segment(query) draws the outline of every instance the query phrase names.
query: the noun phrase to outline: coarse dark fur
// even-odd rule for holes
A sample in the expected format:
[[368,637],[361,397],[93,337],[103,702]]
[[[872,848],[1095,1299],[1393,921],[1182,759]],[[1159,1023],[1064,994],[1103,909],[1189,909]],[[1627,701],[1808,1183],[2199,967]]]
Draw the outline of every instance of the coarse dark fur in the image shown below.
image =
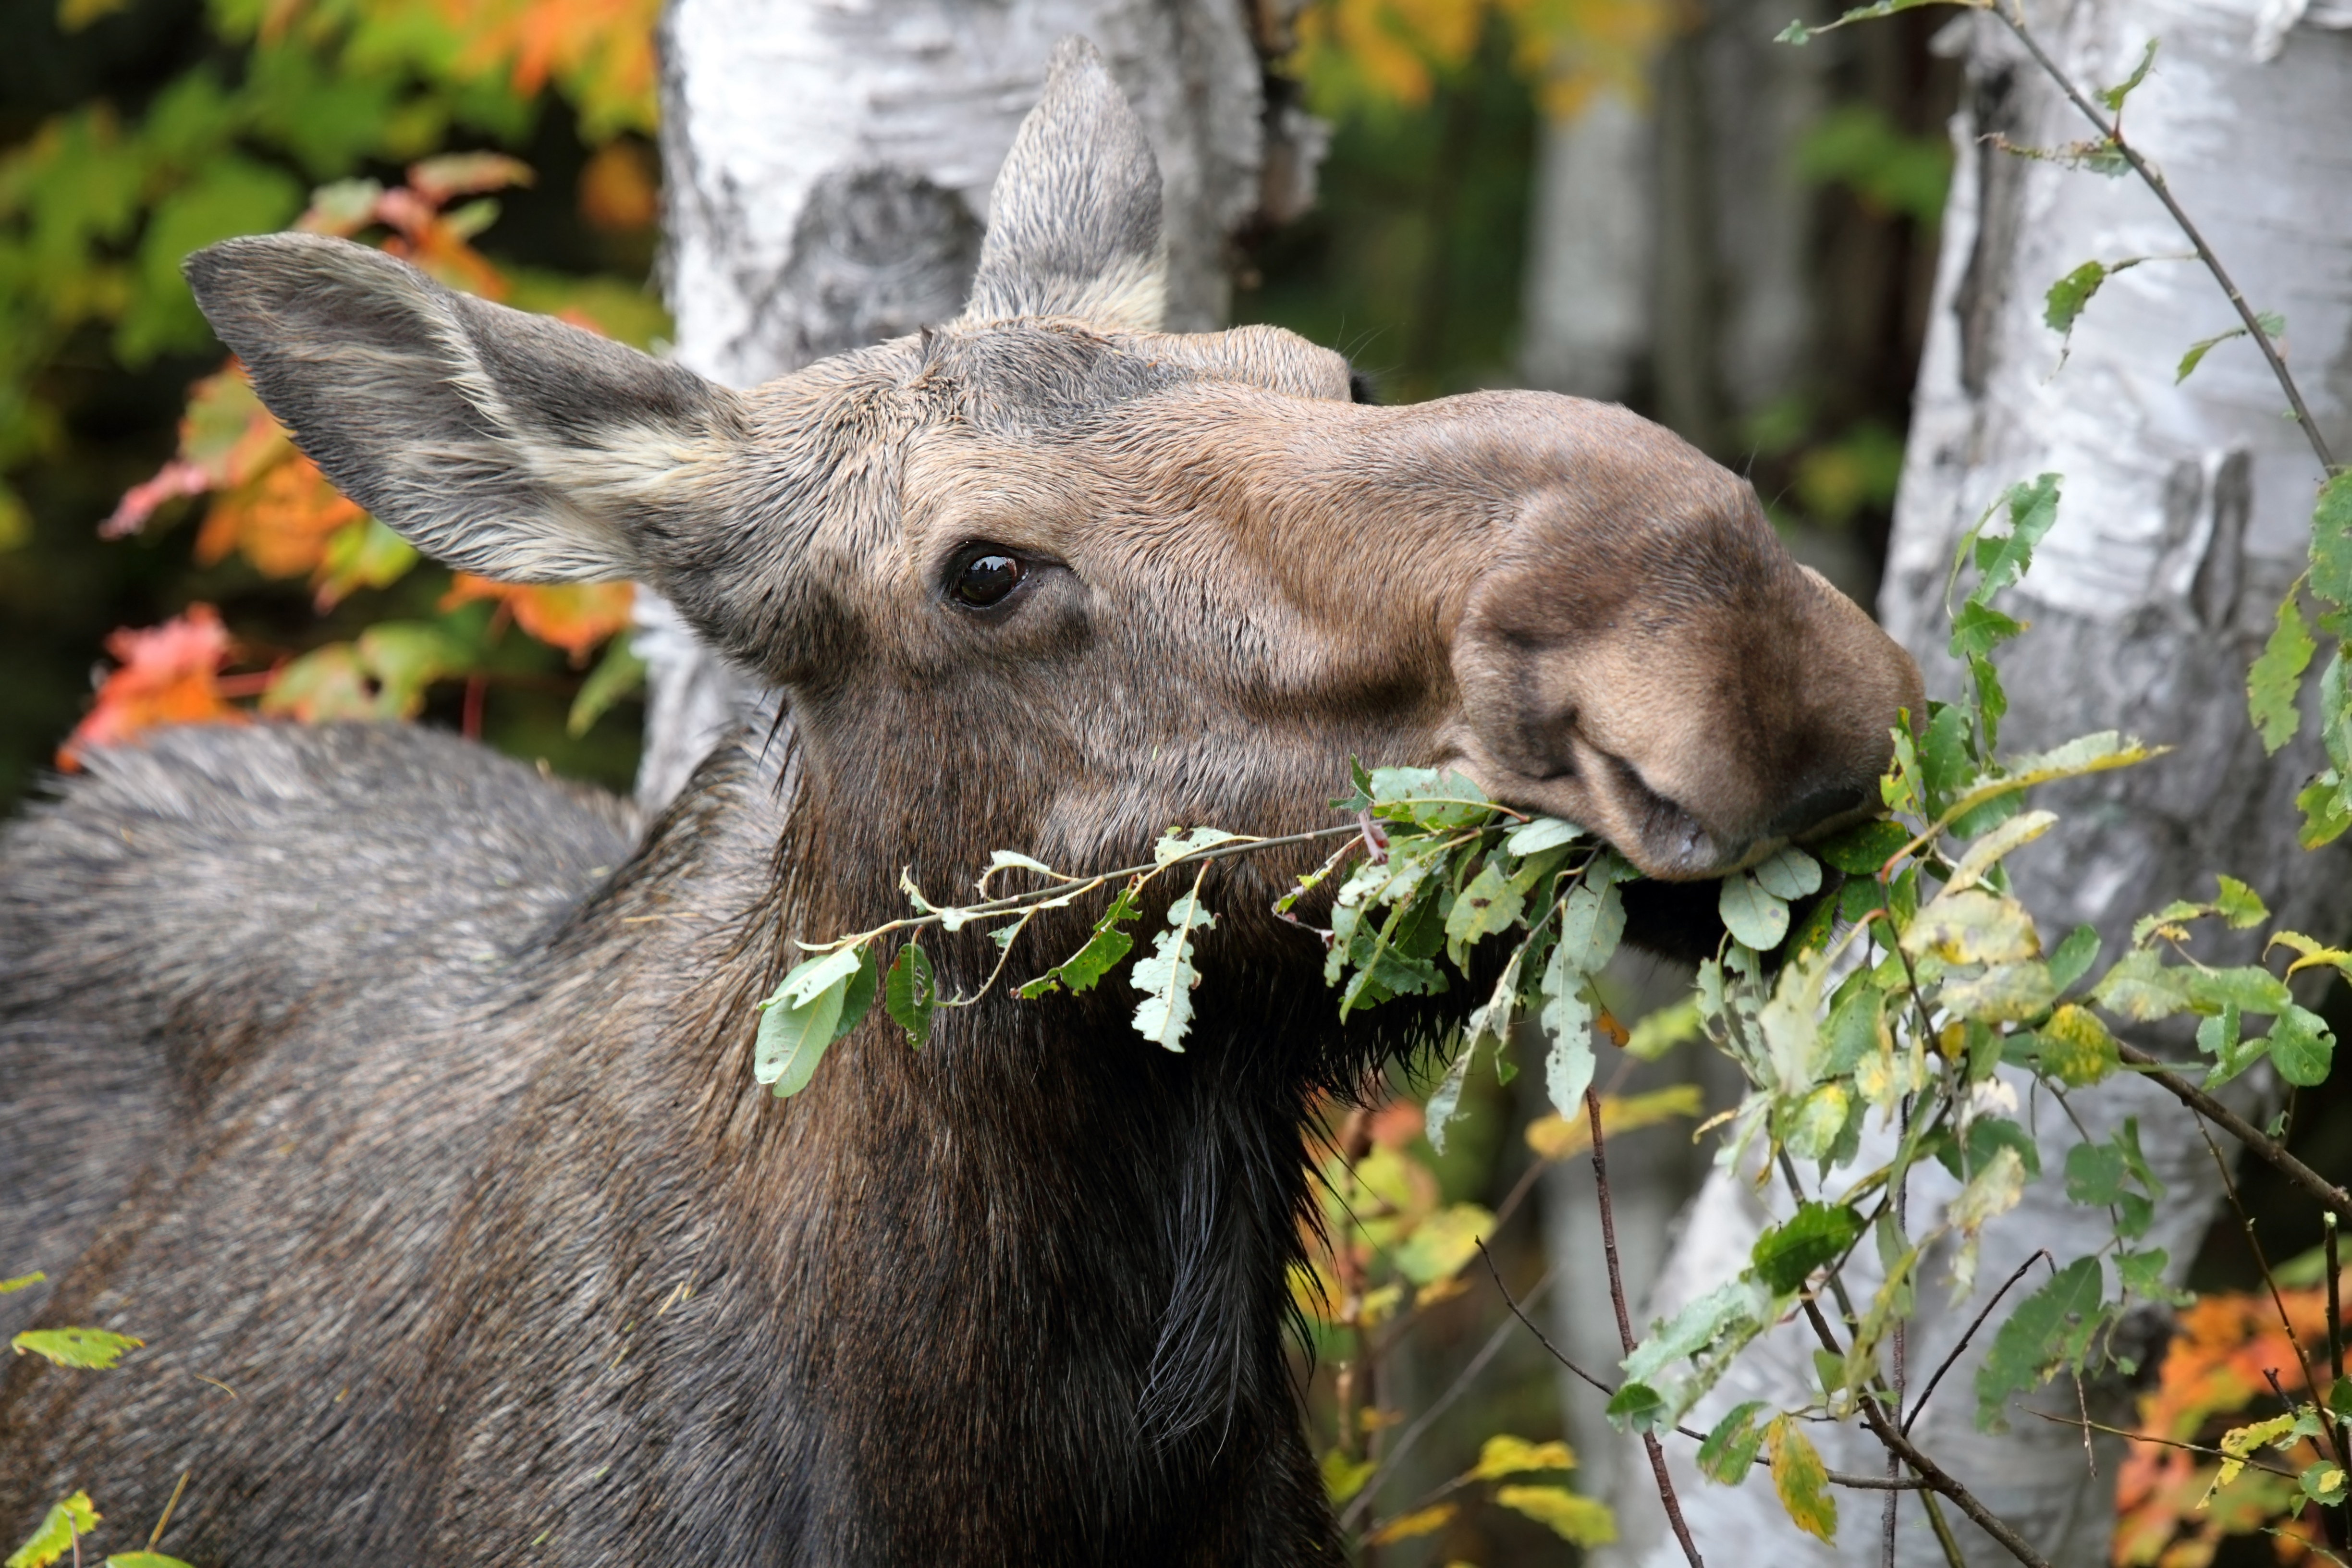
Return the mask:
[[[936,896],[969,885],[995,847],[1087,868],[1135,862],[1171,822],[1271,834],[1323,825],[1349,758],[1461,766],[1507,803],[1583,820],[1657,878],[1703,879],[1860,812],[1918,675],[1860,611],[1788,560],[1744,484],[1622,410],[1525,394],[1388,409],[1355,403],[1344,362],[1269,328],[1183,338],[1157,332],[1157,172],[1093,51],[1072,42],[1006,165],[965,318],[736,395],[570,330],[451,295],[380,254],[307,236],[228,242],[191,263],[198,296],[269,404],[339,486],[445,561],[523,580],[637,575],[790,701],[789,725],[724,746],[656,822],[446,737],[403,727],[189,729],[110,752],[0,842],[0,1270],[47,1269],[51,1284],[0,1299],[0,1325],[87,1322],[138,1333],[148,1346],[103,1375],[16,1358],[0,1390],[0,1534],[79,1486],[110,1516],[101,1549],[131,1545],[184,1469],[191,1479],[163,1548],[205,1568],[331,1563],[1298,1563],[1338,1560],[1338,1535],[1300,1428],[1282,1336],[1307,1179],[1300,1137],[1313,1095],[1354,1086],[1409,1036],[1410,1016],[1337,1025],[1314,937],[1267,908],[1312,853],[1228,863],[1209,875],[1197,1020],[1181,1055],[1136,1037],[1126,988],[946,1010],[919,1055],[877,1009],[789,1102],[751,1084],[752,1009],[807,939],[870,928],[902,914],[901,868]],[[945,994],[978,989],[997,950],[974,930],[928,936]],[[982,548],[1023,562],[1020,587],[985,610],[953,601],[960,565]],[[1083,936],[1076,909],[1024,938],[1022,979]]]

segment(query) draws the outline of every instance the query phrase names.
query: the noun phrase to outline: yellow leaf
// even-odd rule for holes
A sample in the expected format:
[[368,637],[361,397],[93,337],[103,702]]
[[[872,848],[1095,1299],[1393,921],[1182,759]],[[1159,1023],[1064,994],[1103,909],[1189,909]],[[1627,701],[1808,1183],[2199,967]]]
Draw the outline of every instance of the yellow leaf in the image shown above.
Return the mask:
[[1616,1524],[1611,1510],[1604,1504],[1556,1487],[1508,1486],[1496,1489],[1495,1502],[1545,1525],[1564,1540],[1587,1548],[1611,1543],[1617,1539]]
[[1443,1502],[1393,1520],[1377,1528],[1365,1538],[1368,1545],[1383,1545],[1432,1534],[1452,1521],[1458,1510],[1454,1503]]
[[1335,1504],[1344,1502],[1354,1496],[1370,1478],[1376,1468],[1374,1460],[1352,1458],[1336,1447],[1323,1455],[1319,1468],[1328,1500]]
[[1767,1428],[1766,1444],[1774,1487],[1789,1517],[1800,1529],[1827,1543],[1833,1542],[1837,1524],[1836,1501],[1827,1491],[1827,1470],[1815,1447],[1787,1415],[1776,1417]]
[[1466,1293],[1469,1288],[1467,1282],[1457,1274],[1433,1281],[1418,1289],[1415,1293],[1414,1303],[1416,1310],[1428,1307]]
[[2117,1068],[2119,1058],[2116,1043],[2105,1026],[2092,1012],[2072,1003],[2059,1005],[2037,1033],[2041,1042],[2040,1058],[2044,1069],[2071,1088],[2085,1087],[2097,1083]]
[[[1699,1114],[1705,1106],[1701,1089],[1696,1085],[1679,1085],[1631,1097],[1601,1096],[1601,1104],[1605,1138]],[[1531,1121],[1525,1135],[1529,1148],[1542,1160],[1560,1160],[1582,1152],[1590,1146],[1590,1127],[1586,1118],[1567,1119],[1556,1112],[1548,1112]]]
[[1568,1445],[1559,1440],[1538,1444],[1513,1436],[1498,1435],[1486,1439],[1477,1463],[1465,1479],[1493,1479],[1526,1472],[1574,1468],[1577,1461]]
[[5,1560],[5,1568],[47,1568],[73,1551],[77,1537],[93,1531],[101,1516],[97,1513],[87,1492],[79,1491],[51,1507],[34,1534]]
[[1490,1212],[1477,1205],[1463,1204],[1449,1206],[1423,1219],[1391,1254],[1398,1269],[1417,1284],[1426,1284],[1453,1275],[1475,1257],[1479,1244],[1492,1232],[1496,1220]]

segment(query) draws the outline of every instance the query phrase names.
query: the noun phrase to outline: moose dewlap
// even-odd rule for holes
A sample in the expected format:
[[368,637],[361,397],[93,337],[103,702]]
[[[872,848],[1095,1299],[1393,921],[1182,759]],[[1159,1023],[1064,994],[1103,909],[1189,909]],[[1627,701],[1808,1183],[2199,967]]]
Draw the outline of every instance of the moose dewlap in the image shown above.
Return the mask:
[[[190,260],[197,297],[268,404],[338,486],[429,553],[492,577],[646,581],[788,705],[789,726],[723,747],[656,821],[420,728],[192,728],[104,752],[0,846],[0,1274],[45,1269],[47,1283],[0,1298],[0,1326],[104,1324],[146,1342],[108,1373],[15,1358],[0,1397],[0,1537],[17,1540],[59,1496],[86,1487],[109,1516],[98,1549],[125,1550],[188,1473],[164,1549],[196,1564],[1331,1563],[1339,1547],[1286,1374],[1283,1313],[1308,1189],[1300,1131],[1313,1094],[1359,1085],[1415,1031],[1405,1004],[1339,1022],[1314,937],[1267,907],[1317,852],[1222,861],[1207,877],[1185,1053],[1144,1043],[1111,987],[940,1009],[921,1052],[876,1007],[789,1101],[752,1083],[754,1010],[810,942],[892,920],[903,868],[926,887],[968,886],[999,847],[1067,868],[1134,863],[1171,822],[1274,836],[1328,825],[1350,761],[1452,767],[1507,805],[1581,823],[1654,879],[1713,879],[1866,811],[1917,672],[1862,612],[1786,556],[1746,484],[1622,409],[1525,393],[1384,408],[1352,403],[1346,362],[1282,331],[1161,333],[1159,176],[1139,127],[1091,47],[1070,40],[1003,170],[970,310],[959,320],[739,394],[561,325],[450,292],[378,251],[296,234],[226,242]],[[973,992],[999,954],[977,928],[926,938],[940,996]],[[1040,916],[1040,942],[1069,952],[1092,914]]]

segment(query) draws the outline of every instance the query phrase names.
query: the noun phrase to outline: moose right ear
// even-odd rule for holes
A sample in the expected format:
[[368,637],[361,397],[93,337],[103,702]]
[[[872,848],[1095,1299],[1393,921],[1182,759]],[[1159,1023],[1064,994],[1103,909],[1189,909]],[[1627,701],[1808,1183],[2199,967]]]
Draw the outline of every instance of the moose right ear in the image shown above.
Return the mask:
[[631,521],[699,486],[738,445],[743,426],[736,396],[687,371],[562,323],[455,293],[394,257],[338,238],[287,234],[226,240],[189,257],[184,272],[215,331],[242,359],[262,400],[333,483],[428,555],[460,570],[511,582],[588,581],[646,575]]

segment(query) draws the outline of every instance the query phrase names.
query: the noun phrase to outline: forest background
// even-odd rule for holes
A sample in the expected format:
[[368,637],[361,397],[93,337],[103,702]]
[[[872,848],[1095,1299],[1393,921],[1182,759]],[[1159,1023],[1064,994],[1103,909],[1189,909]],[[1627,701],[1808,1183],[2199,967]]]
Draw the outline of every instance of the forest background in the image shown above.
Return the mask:
[[[628,790],[643,714],[625,644],[625,592],[490,589],[413,563],[255,426],[176,271],[184,253],[215,238],[295,224],[378,237],[478,289],[657,350],[663,342],[652,0],[0,0],[0,814],[17,808],[125,662],[153,679],[114,700],[195,716],[236,701],[309,717],[372,710],[461,729],[559,772]],[[1312,210],[1234,247],[1234,320],[1275,321],[1348,353],[1393,402],[1492,386],[1539,385],[1629,403],[1748,476],[1798,552],[1867,605],[1877,592],[1932,281],[1958,71],[1935,48],[1938,13],[1912,13],[1792,52],[1769,41],[1800,4],[1731,0],[1311,0],[1283,66],[1331,132]],[[1507,1342],[1425,1436],[1415,1472],[1440,1479],[1468,1468],[1485,1434],[1557,1435],[1568,1395],[1524,1335]],[[1543,1111],[1527,1080],[1497,1089],[1443,1158],[1394,1116],[1379,1130],[1436,1175],[1436,1201],[1506,1208],[1538,1162],[1525,1135]],[[1409,1409],[1452,1387],[1507,1318],[1496,1300],[1475,1291],[1425,1311],[1382,1402]],[[1558,1561],[1575,1552],[1534,1521],[1490,1510],[1387,1547],[1387,1562]],[[2332,1084],[2297,1114],[2296,1146],[2331,1181],[2352,1174],[2352,1106]],[[2225,1295],[2258,1283],[2234,1222],[2217,1228],[2189,1283]],[[1595,218],[1639,254],[1637,289],[1600,300],[1591,253]],[[1686,1050],[1612,1084],[1624,1095],[1696,1081],[1702,1105],[1726,1091]],[[2317,1237],[2251,1169],[2245,1196],[2291,1257]],[[1497,1261],[1522,1282],[1543,1272],[1544,1225],[1498,1233]],[[1669,1152],[1663,1191],[1688,1190],[1706,1152]],[[2271,1542],[2247,1534],[2214,1560],[2273,1561]],[[112,634],[171,624],[178,639],[138,644]]]

